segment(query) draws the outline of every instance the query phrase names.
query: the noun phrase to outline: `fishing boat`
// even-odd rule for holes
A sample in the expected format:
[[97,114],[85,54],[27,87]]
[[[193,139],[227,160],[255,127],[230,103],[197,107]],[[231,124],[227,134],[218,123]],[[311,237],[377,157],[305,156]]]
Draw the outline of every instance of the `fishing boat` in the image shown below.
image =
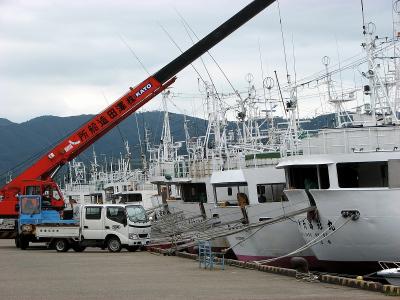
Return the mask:
[[387,68],[386,77],[381,75],[385,63],[381,57],[385,50],[398,52],[398,33],[393,39],[382,42],[374,33],[375,26],[370,24],[364,31],[365,41],[362,45],[366,52],[368,70],[362,73],[368,82],[363,88],[363,93],[371,99],[369,105],[364,107],[365,111],[361,118],[357,113],[353,114],[351,123],[340,128],[319,130],[316,134],[307,136],[303,141],[303,155],[284,158],[277,167],[283,169],[287,180],[285,194],[290,202],[296,203],[303,202],[316,207],[314,212],[297,216],[295,220],[305,242],[329,271],[344,270],[348,272],[367,272],[380,270],[379,261],[399,261],[399,237],[396,230],[400,213],[398,203],[400,183],[398,177],[400,169],[400,130],[397,109],[399,90],[399,67],[396,59],[391,61],[392,66]]

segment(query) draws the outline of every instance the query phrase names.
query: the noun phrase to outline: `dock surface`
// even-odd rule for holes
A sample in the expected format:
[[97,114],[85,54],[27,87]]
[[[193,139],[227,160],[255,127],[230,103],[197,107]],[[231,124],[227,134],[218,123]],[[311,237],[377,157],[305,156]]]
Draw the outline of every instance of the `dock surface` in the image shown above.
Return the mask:
[[0,240],[0,299],[56,299],[60,300],[85,299],[242,299],[368,299],[388,299],[388,297],[379,293],[322,283],[313,283],[298,281],[294,278],[251,270],[227,266],[226,270],[209,270],[199,269],[198,263],[192,260],[171,256],[166,256],[144,252],[131,252],[111,253],[94,248],[90,248],[82,253],[76,253],[71,250],[66,253],[60,253],[37,246],[24,251],[16,248],[12,240]]

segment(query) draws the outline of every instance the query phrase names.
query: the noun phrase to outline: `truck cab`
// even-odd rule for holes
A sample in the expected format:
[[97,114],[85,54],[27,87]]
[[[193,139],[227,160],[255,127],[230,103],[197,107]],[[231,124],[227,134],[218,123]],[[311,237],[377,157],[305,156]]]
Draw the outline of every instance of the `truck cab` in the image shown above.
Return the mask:
[[151,228],[150,221],[142,205],[132,204],[86,204],[88,205],[77,206],[74,212],[74,218],[79,220],[81,227],[81,232],[80,243],[85,246],[96,246],[103,247],[107,246],[111,252],[119,252],[123,246],[130,251],[134,251],[150,242]]

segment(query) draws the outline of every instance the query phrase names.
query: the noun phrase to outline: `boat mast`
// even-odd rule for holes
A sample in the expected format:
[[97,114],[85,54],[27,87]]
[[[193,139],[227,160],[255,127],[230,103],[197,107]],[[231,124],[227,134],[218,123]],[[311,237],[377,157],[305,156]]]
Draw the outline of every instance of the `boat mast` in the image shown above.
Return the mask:
[[327,55],[322,58],[322,62],[325,68],[326,76],[326,82],[328,94],[328,102],[333,106],[335,110],[336,122],[336,127],[341,128],[352,122],[351,118],[346,110],[343,105],[346,102],[352,101],[356,98],[354,96],[356,91],[352,91],[345,94],[343,88],[339,97],[335,91],[332,82],[331,74],[330,73],[328,67],[330,63],[330,59]]
[[364,93],[370,96],[371,112],[375,125],[384,125],[397,124],[399,123],[393,103],[390,101],[386,86],[379,75],[380,65],[376,63],[377,55],[376,51],[377,47],[376,42],[379,37],[374,35],[376,27],[374,23],[370,22],[363,29],[364,39],[366,40],[361,44],[366,53],[368,65],[368,71],[362,74],[367,79],[369,84],[364,86]]
[[398,44],[400,37],[400,0],[394,0],[393,3],[393,48],[394,46],[393,52],[395,72],[395,86],[394,107],[394,111],[396,115],[400,104],[400,50]]

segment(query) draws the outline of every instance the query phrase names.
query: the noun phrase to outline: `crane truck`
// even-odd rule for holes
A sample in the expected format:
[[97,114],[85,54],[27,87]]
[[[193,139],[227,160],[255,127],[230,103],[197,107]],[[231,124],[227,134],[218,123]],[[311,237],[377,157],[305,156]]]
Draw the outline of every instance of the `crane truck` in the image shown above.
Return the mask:
[[[73,159],[134,112],[174,83],[176,79],[175,75],[229,35],[266,8],[276,0],[254,0],[217,28],[158,71],[134,87],[130,87],[129,91],[109,106],[47,152],[33,164],[0,189],[0,219],[4,219],[0,225],[1,237],[6,238],[15,238],[18,245],[21,241],[21,226],[30,224],[19,224],[18,219],[20,211],[20,196],[40,196],[42,201],[46,198],[46,203],[51,210],[61,212],[65,206],[65,202],[59,188],[53,178],[62,166]],[[31,233],[30,238],[34,239],[35,235]],[[26,244],[26,239],[22,242]]]
[[54,248],[59,252],[65,252],[72,248],[77,252],[84,251],[87,246],[94,247],[107,248],[111,252],[119,252],[123,247],[132,252],[150,243],[151,227],[150,221],[143,206],[135,204],[91,204],[77,205],[74,209],[73,219],[61,219],[57,211],[52,209],[46,209],[43,205],[42,197],[38,195],[24,195],[20,197],[20,214],[18,220],[18,237],[19,247],[23,250],[27,249],[30,242],[45,242],[50,248]]

